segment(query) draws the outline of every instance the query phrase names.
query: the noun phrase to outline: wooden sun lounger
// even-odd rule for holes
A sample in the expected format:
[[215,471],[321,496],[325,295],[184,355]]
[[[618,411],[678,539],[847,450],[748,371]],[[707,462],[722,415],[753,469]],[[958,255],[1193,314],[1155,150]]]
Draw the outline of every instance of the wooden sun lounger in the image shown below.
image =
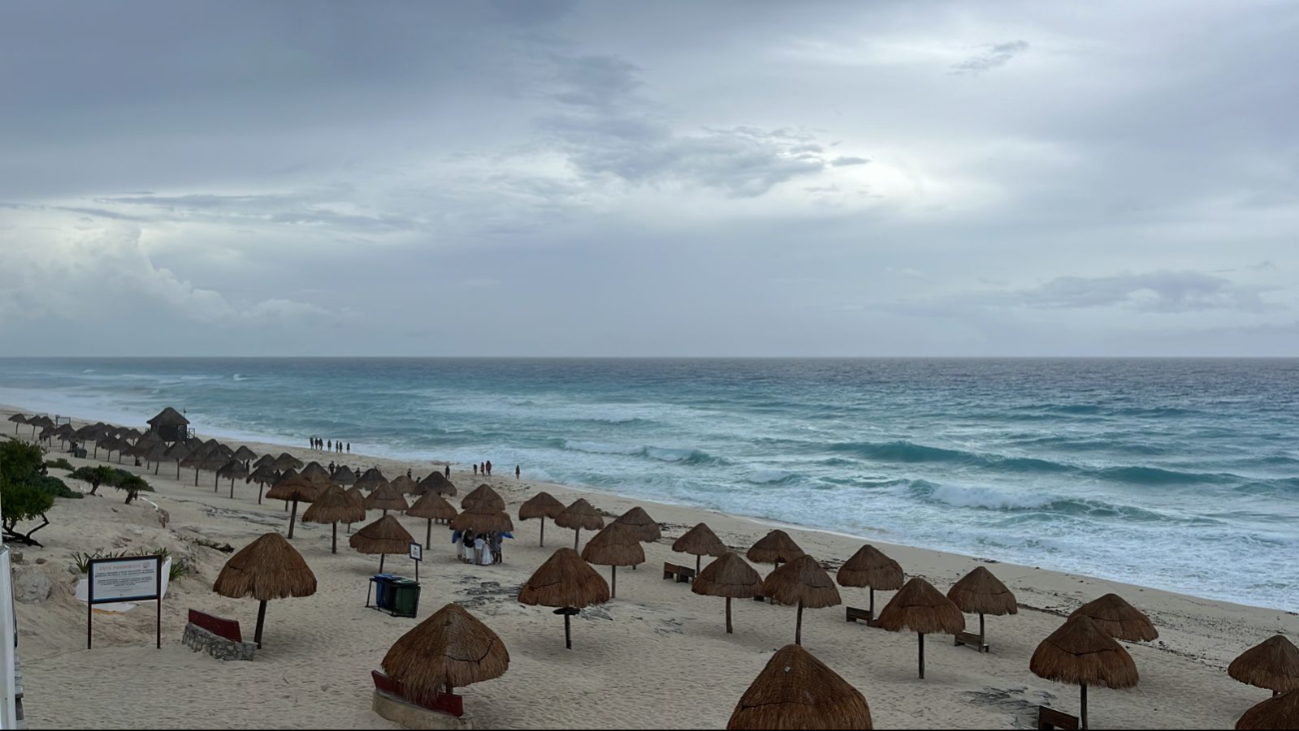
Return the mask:
[[695,577],[695,570],[691,568],[670,563],[664,562],[663,580],[673,579],[678,583],[690,583]]
[[1039,706],[1038,723],[1038,731],[1053,731],[1053,729],[1063,729],[1069,731],[1076,731],[1081,727],[1078,717],[1055,710],[1045,706]]
[[986,653],[990,651],[990,646],[982,641],[979,635],[967,632],[961,632],[955,636],[954,642],[955,646],[969,646],[974,648],[978,651]]
[[677,576],[677,573],[681,567],[675,564],[665,562],[663,569],[663,579],[666,580],[670,579],[675,580]]
[[869,610],[849,606],[845,608],[846,610],[846,621],[850,623],[861,621],[870,627],[878,627],[878,622],[873,616],[872,612]]

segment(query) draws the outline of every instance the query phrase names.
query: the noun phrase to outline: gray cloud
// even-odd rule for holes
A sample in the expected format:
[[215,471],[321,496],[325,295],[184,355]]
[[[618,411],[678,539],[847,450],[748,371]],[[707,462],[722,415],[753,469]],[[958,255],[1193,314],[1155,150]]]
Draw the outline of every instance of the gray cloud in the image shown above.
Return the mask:
[[849,156],[841,156],[833,159],[830,163],[832,166],[837,167],[868,164],[870,160],[866,158]]
[[1104,307],[1122,307],[1148,312],[1172,313],[1219,309],[1258,313],[1277,309],[1277,305],[1269,304],[1261,295],[1269,288],[1235,283],[1225,278],[1191,271],[1165,271],[1138,274],[1126,274],[1102,277],[1062,277],[1051,280],[1037,287],[1019,291],[1007,296],[1006,301],[1025,306],[1056,309]]
[[985,46],[981,52],[968,58],[960,63],[952,66],[951,72],[955,74],[976,75],[1005,65],[1011,60],[1029,49],[1029,42],[1021,40],[1013,41]]

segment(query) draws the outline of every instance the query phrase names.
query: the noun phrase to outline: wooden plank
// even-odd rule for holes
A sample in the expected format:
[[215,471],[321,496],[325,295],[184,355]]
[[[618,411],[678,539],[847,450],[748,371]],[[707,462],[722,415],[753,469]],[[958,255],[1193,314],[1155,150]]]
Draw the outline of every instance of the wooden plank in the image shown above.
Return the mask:
[[677,573],[681,568],[680,566],[670,563],[664,562],[663,576],[663,580],[676,579]]
[[869,623],[873,620],[873,613],[869,610],[852,607],[846,607],[846,622],[855,622],[859,620]]
[[954,642],[955,646],[970,646],[981,652],[989,652],[990,646],[981,642],[979,635],[967,632],[962,632],[955,635]]
[[189,622],[216,635],[237,642],[243,642],[239,622],[221,618],[191,609],[188,618]]
[[1038,731],[1051,731],[1056,728],[1068,731],[1077,731],[1080,727],[1079,718],[1045,706],[1039,706]]

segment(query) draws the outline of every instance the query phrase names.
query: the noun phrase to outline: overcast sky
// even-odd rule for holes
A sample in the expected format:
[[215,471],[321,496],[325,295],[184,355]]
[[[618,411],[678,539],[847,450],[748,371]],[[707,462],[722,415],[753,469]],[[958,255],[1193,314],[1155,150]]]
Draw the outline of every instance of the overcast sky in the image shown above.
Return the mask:
[[231,3],[64,2],[6,2],[0,13],[0,355],[1299,355],[1299,4],[1291,2],[763,2]]

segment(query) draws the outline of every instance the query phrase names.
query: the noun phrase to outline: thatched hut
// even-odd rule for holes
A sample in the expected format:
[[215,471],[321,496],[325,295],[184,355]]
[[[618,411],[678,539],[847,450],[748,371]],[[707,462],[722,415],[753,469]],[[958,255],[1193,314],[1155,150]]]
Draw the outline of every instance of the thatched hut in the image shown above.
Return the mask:
[[1017,614],[1017,602],[1013,593],[985,567],[979,566],[955,583],[949,590],[947,596],[962,612],[979,614],[979,638],[980,648],[986,645],[985,624],[985,615],[1001,616]]
[[366,491],[371,491],[377,488],[381,485],[387,485],[388,481],[377,467],[372,467],[361,475],[357,480],[355,485]]
[[406,511],[406,515],[410,517],[423,518],[427,520],[426,539],[423,547],[427,550],[431,544],[431,527],[434,520],[445,521],[449,522],[456,517],[457,513],[454,507],[439,495],[433,492],[428,492],[423,495]]
[[508,670],[510,656],[500,637],[461,606],[453,603],[446,605],[398,639],[387,652],[382,662],[382,668],[389,678],[400,684],[405,698],[417,704],[431,705],[442,691],[452,695],[455,688],[500,677]]
[[382,511],[385,516],[389,510],[401,512],[409,508],[409,504],[400,492],[393,488],[390,482],[385,481],[378,484],[374,490],[364,498],[364,506],[367,510],[378,509]]
[[604,519],[587,500],[579,498],[570,505],[554,519],[556,525],[563,528],[570,528],[575,530],[574,552],[578,548],[581,529],[596,530],[604,527]]
[[1139,676],[1135,663],[1127,651],[1087,615],[1075,613],[1059,628],[1039,644],[1030,660],[1030,669],[1034,674],[1047,680],[1080,685],[1081,728],[1088,729],[1087,690],[1089,685],[1101,685],[1114,689],[1130,688],[1138,684]]
[[303,522],[331,524],[331,553],[337,554],[337,526],[339,522],[349,523],[363,521],[367,515],[365,509],[350,498],[341,487],[330,483],[319,493],[303,515]]
[[220,595],[231,598],[252,597],[260,602],[254,640],[261,649],[267,601],[274,599],[309,596],[315,593],[317,586],[316,578],[302,556],[279,533],[269,533],[259,538],[232,556],[225,565],[214,583],[213,590]]
[[873,729],[869,707],[862,694],[822,662],[798,645],[786,645],[774,654],[741,698],[727,724],[727,729],[796,730],[828,729],[845,730]]
[[521,505],[518,512],[518,517],[523,521],[536,518],[540,519],[540,546],[544,548],[544,528],[546,518],[554,519],[564,511],[565,506],[550,494],[544,491],[538,493]]
[[355,485],[357,478],[353,471],[348,467],[342,466],[336,468],[331,476],[332,481],[340,486],[349,487]]
[[556,613],[565,616],[566,649],[571,649],[571,616],[578,613],[582,607],[608,602],[610,598],[609,586],[601,576],[572,549],[561,548],[539,567],[523,586],[518,597],[519,603],[536,606],[558,607]]
[[1284,636],[1278,634],[1247,650],[1230,663],[1227,673],[1233,678],[1243,683],[1271,690],[1274,696],[1289,691],[1299,689],[1299,649]]
[[1073,615],[1083,614],[1093,619],[1100,628],[1115,639],[1133,642],[1140,641],[1152,641],[1158,638],[1158,633],[1149,618],[1118,595],[1110,593],[1084,605],[1073,612]]
[[726,632],[732,635],[732,598],[748,599],[761,594],[763,581],[762,576],[739,555],[728,551],[698,574],[692,585],[692,590],[695,594],[726,598]]
[[845,587],[868,587],[870,598],[869,610],[871,619],[875,618],[875,590],[894,591],[902,588],[905,577],[900,564],[871,545],[864,545],[847,561],[840,568],[836,577],[838,584]]
[[171,407],[167,407],[147,422],[153,432],[157,433],[162,440],[168,442],[184,441],[189,439],[189,420],[183,415]]
[[610,598],[616,597],[616,567],[621,566],[636,566],[645,561],[645,554],[635,530],[630,526],[615,521],[604,528],[587,542],[581,553],[582,559],[591,564],[611,566]]
[[816,609],[839,605],[841,598],[833,580],[812,556],[804,554],[777,568],[763,581],[762,594],[777,604],[788,606],[797,606],[795,645],[801,645],[801,626],[804,608]]
[[657,542],[661,537],[660,525],[641,507],[635,506],[614,521],[631,528],[639,541],[646,543]]
[[414,495],[417,491],[417,482],[409,476],[403,474],[398,476],[390,481],[390,486],[399,493],[403,495]]
[[788,563],[805,554],[787,533],[779,529],[771,531],[751,547],[746,554],[749,561],[756,563],[771,564],[778,568],[781,563]]
[[509,516],[502,510],[497,508],[493,502],[484,500],[473,503],[466,509],[452,519],[449,526],[455,531],[468,531],[476,534],[481,533],[501,533],[513,531],[513,524]]
[[962,610],[923,578],[913,577],[894,596],[879,615],[878,626],[888,631],[896,632],[908,629],[917,633],[919,651],[919,678],[925,678],[924,635],[940,633],[955,635],[965,631],[965,621]]
[[700,574],[702,556],[707,555],[715,557],[720,557],[728,552],[728,548],[705,523],[700,523],[692,528],[674,542],[672,546],[673,551],[696,556],[696,577]]
[[236,479],[243,479],[247,478],[249,474],[246,463],[232,458],[220,467],[215,473],[217,479],[230,479],[230,498],[234,499],[234,483]]
[[365,526],[349,538],[349,545],[360,553],[381,556],[379,571],[383,571],[384,559],[387,554],[407,554],[411,543],[416,542],[395,516],[386,515]]
[[435,470],[417,483],[417,489],[421,495],[428,492],[433,492],[444,497],[454,497],[457,493],[455,485],[441,472]]
[[504,511],[506,507],[505,500],[493,489],[485,483],[480,485],[468,494],[461,502],[461,508],[465,510],[469,509],[479,502],[483,502],[491,509]]
[[1290,690],[1279,696],[1264,701],[1252,707],[1242,715],[1235,725],[1236,731],[1285,731],[1299,728],[1299,690]]
[[313,502],[319,491],[319,486],[300,475],[294,475],[275,484],[266,494],[266,498],[291,501],[292,507],[288,534],[288,538],[293,539],[297,511],[299,502]]

